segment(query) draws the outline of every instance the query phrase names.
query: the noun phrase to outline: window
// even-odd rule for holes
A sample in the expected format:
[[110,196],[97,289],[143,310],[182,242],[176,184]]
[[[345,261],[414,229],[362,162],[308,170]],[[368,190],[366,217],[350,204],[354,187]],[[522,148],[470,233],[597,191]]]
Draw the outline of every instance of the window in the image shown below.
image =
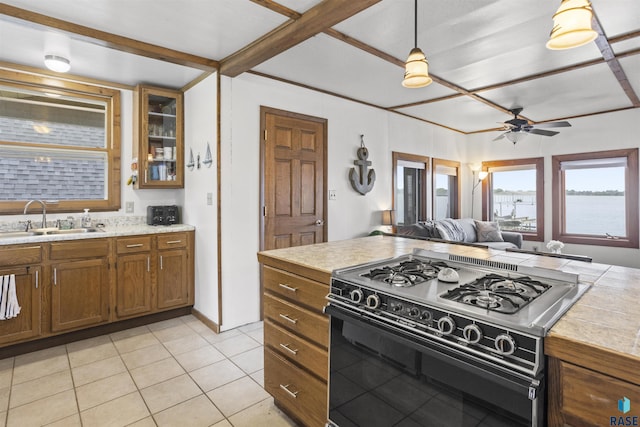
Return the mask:
[[428,157],[402,153],[392,152],[393,170],[393,206],[396,213],[396,218],[397,224],[412,224],[417,222],[426,220],[427,204],[427,178],[429,159]]
[[553,238],[567,243],[588,244],[638,248],[638,149],[608,151],[556,156],[552,156],[553,176]]
[[483,169],[490,173],[483,183],[483,218],[498,222],[501,230],[520,232],[525,240],[544,241],[544,196],[543,192],[544,174],[544,158],[530,158],[487,162],[483,162]]
[[460,162],[438,159],[433,158],[433,165],[433,219],[455,218],[459,218],[459,208],[460,192],[458,175],[459,177]]
[[[94,210],[114,210],[120,208],[120,132],[119,128],[120,104],[120,91],[37,77],[0,71],[0,214],[22,213],[26,202],[32,199],[40,199],[46,202],[48,212],[76,212],[86,208]],[[56,85],[49,87],[45,82]]]

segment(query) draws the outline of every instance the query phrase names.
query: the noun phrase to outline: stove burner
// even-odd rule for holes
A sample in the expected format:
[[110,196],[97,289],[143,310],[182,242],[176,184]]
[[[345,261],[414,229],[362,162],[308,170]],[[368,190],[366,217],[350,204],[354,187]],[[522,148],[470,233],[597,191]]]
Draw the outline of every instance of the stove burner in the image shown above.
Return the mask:
[[449,267],[443,262],[425,262],[418,260],[407,260],[395,265],[382,267],[373,269],[369,272],[362,275],[364,277],[370,278],[371,280],[383,282],[398,287],[410,287],[437,277],[439,271],[444,268]]
[[443,298],[487,309],[487,310],[499,312],[507,314],[513,314],[517,312],[530,302],[545,292],[551,286],[527,277],[509,278],[495,274],[489,274],[474,281],[451,290],[441,296]]

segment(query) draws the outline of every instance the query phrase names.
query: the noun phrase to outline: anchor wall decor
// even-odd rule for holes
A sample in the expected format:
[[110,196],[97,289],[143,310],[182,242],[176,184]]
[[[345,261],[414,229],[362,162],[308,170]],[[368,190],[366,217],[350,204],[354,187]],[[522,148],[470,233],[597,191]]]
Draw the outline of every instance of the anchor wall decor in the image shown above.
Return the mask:
[[371,166],[372,162],[367,160],[368,158],[368,150],[364,144],[364,135],[360,135],[361,141],[361,146],[358,148],[357,153],[358,160],[354,160],[354,164],[359,168],[359,174],[355,167],[350,169],[349,177],[352,187],[358,192],[363,195],[372,190],[376,177],[375,170],[371,169],[367,172],[368,167]]

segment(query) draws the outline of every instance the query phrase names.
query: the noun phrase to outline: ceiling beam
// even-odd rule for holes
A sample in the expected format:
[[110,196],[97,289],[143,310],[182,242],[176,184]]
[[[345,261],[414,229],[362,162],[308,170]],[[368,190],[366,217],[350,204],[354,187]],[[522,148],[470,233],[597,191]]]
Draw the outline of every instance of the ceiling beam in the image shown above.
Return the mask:
[[0,14],[33,24],[35,26],[44,26],[80,36],[82,40],[90,43],[133,54],[211,72],[217,70],[219,65],[217,61],[140,41],[91,28],[12,6],[4,3],[0,3]]
[[[289,21],[235,53],[220,61],[220,73],[226,76],[234,77],[304,41],[346,19],[377,3],[382,0],[325,0],[303,14],[297,19]],[[271,2],[258,2],[262,3],[273,3]]]

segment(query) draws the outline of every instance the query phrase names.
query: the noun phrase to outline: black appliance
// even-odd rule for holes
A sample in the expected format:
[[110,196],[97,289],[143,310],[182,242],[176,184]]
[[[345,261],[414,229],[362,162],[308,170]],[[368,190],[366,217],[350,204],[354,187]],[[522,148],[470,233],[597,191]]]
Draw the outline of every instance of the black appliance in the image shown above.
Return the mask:
[[166,225],[179,224],[180,222],[179,207],[176,205],[168,205],[164,206],[147,206],[147,225]]
[[329,391],[329,423],[340,427],[355,426],[537,426],[545,426],[545,360],[543,352],[543,339],[549,329],[589,287],[578,282],[578,275],[468,257],[415,249],[413,254],[334,271],[325,312],[331,316]]

